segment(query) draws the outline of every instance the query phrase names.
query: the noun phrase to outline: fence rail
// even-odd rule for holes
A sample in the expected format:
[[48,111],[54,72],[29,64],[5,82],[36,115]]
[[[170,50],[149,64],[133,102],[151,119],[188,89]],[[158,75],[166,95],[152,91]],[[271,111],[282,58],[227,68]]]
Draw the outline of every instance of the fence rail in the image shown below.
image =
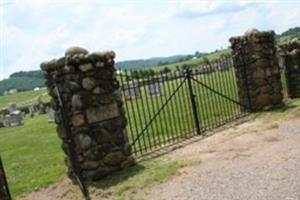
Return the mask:
[[247,114],[248,106],[240,103],[235,72],[231,57],[226,57],[204,66],[200,66],[196,68],[179,71],[172,71],[165,73],[160,72],[150,75],[139,77],[130,70],[120,71],[120,79],[122,92],[125,103],[125,107],[128,123],[129,140],[131,141],[134,153],[139,156],[162,147],[169,144],[192,137],[199,134],[205,134],[206,131],[225,124]]

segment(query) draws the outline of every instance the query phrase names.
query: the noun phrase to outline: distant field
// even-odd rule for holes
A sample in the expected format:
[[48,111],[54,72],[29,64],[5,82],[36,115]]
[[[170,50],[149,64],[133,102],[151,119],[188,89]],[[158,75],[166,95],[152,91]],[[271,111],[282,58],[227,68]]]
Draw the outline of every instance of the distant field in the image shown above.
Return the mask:
[[6,107],[11,103],[16,103],[18,106],[31,105],[35,103],[37,103],[39,96],[42,96],[42,100],[46,102],[49,101],[49,97],[45,88],[42,89],[38,91],[31,91],[21,92],[13,94],[2,96],[0,96],[0,109]]
[[205,57],[210,61],[214,61],[218,59],[223,55],[230,53],[232,51],[229,49],[224,49],[226,50],[221,50],[207,54],[207,55],[199,57],[199,58],[188,60],[186,61],[169,64],[168,65],[156,66],[150,67],[152,68],[156,71],[160,70],[166,67],[167,67],[172,70],[176,70],[176,66],[188,65],[197,66],[197,67],[201,65],[205,64],[203,58]]

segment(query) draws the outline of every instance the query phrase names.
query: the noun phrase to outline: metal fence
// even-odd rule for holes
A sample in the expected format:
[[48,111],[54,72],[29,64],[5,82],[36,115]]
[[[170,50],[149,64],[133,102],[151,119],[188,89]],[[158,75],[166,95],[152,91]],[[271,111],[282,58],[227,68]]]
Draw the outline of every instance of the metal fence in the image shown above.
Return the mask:
[[241,104],[239,100],[237,84],[232,59],[227,57],[206,65],[200,66],[196,68],[179,71],[170,71],[166,73],[158,72],[141,76],[137,75],[136,71],[120,71],[120,79],[128,123],[127,131],[131,142],[134,154],[139,156],[173,143],[201,134],[205,134],[205,132],[234,120],[247,114],[248,110],[247,106]]

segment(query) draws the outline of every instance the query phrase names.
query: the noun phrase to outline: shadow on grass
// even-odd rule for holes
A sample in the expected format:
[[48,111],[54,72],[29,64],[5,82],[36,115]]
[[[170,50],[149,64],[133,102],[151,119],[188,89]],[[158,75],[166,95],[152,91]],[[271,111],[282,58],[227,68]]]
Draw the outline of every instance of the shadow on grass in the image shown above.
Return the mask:
[[128,168],[124,169],[120,171],[115,172],[111,175],[107,176],[104,178],[96,182],[87,183],[88,186],[91,186],[97,188],[103,189],[107,189],[111,187],[112,186],[118,185],[118,184],[128,180],[129,178],[133,177],[138,174],[142,172],[145,168],[144,166],[137,163],[137,164],[134,165]]

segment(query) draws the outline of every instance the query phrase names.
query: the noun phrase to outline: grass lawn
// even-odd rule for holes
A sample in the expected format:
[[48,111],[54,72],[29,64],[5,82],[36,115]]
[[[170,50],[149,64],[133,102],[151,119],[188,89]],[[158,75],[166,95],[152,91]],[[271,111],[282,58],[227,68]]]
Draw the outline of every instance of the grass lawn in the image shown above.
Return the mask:
[[38,116],[33,119],[27,118],[24,122],[24,126],[12,128],[0,128],[0,151],[4,164],[11,192],[14,197],[23,193],[30,192],[37,188],[48,185],[48,184],[57,181],[64,174],[65,168],[63,161],[63,154],[60,145],[60,141],[57,137],[54,124],[49,124],[47,121],[48,115]]
[[49,101],[49,97],[47,94],[47,90],[44,88],[37,91],[31,91],[21,92],[13,94],[2,96],[0,96],[0,109],[6,107],[11,103],[16,103],[17,105],[18,106],[31,105],[38,102],[38,100],[39,96],[43,95],[41,99],[45,102]]

